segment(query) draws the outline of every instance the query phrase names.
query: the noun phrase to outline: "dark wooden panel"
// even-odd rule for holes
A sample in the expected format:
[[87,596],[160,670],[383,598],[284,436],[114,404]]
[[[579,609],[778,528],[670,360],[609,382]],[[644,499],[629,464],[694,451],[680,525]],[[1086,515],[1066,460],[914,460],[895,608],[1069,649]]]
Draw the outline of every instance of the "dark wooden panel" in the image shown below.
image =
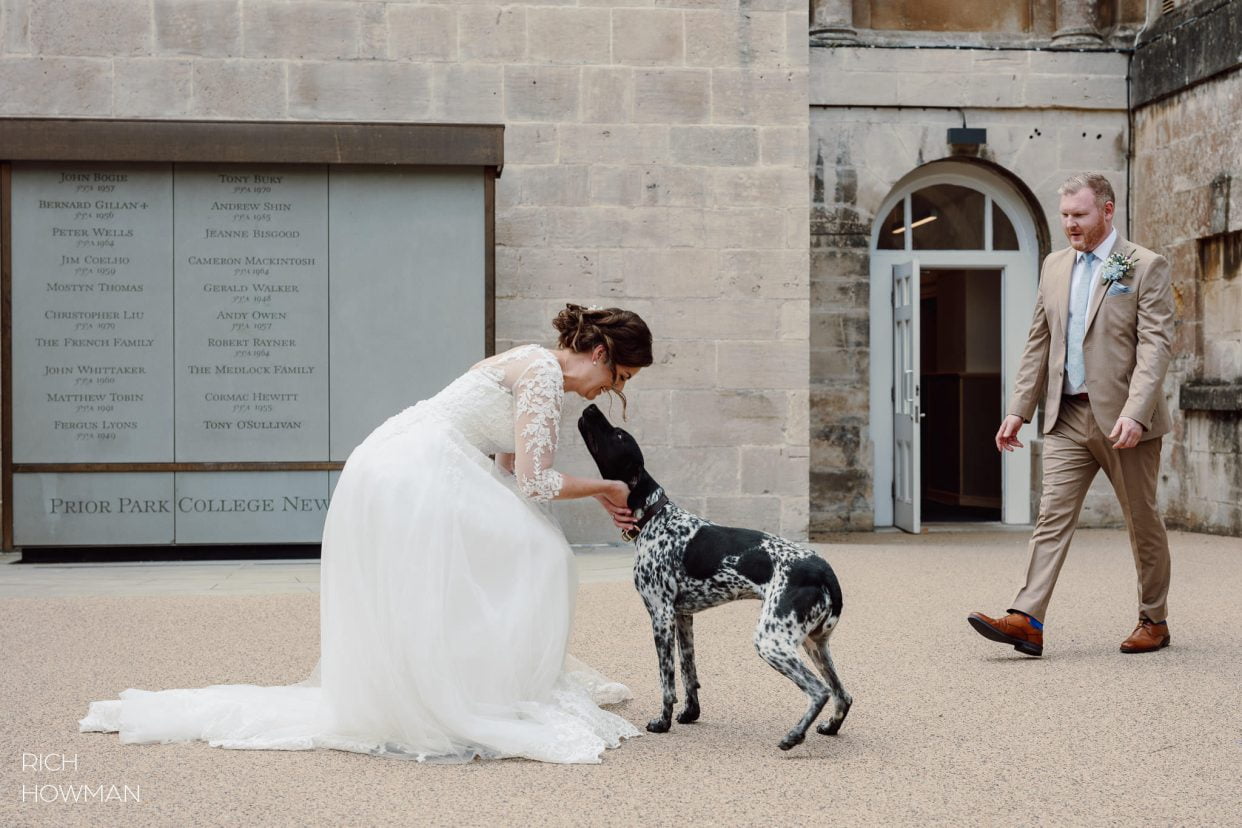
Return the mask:
[[152,121],[69,119],[0,119],[0,160],[182,162],[452,165],[495,167],[498,175],[503,166],[503,125],[403,124],[396,123]]
[[13,549],[12,478],[12,420],[11,311],[11,166],[7,163],[0,163],[0,376],[0,469],[0,506],[3,510],[1,531],[4,551]]

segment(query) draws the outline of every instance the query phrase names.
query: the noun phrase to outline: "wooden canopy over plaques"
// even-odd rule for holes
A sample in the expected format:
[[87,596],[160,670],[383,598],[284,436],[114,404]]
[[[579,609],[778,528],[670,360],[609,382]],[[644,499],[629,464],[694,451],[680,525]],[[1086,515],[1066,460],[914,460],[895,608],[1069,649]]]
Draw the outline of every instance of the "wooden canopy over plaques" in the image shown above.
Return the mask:
[[351,449],[385,418],[433,393],[494,348],[494,183],[503,163],[503,126],[366,123],[215,122],[0,119],[0,343],[3,347],[3,547],[44,547],[316,543],[337,474]]

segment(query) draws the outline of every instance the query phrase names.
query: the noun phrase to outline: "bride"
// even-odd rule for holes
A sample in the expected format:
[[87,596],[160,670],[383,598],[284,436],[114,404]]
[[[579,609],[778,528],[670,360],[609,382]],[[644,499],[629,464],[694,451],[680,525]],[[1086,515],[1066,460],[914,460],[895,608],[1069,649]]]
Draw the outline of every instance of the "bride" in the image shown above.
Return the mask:
[[117,732],[125,744],[201,739],[223,748],[296,750],[330,748],[396,758],[443,761],[519,757],[555,762],[599,762],[603,750],[639,733],[628,721],[597,706],[629,698],[628,688],[610,682],[566,653],[576,582],[573,552],[546,510],[548,500],[596,497],[622,529],[632,525],[625,483],[564,475],[554,468],[564,392],[591,398],[621,390],[652,359],[651,332],[632,311],[567,306],[552,323],[560,335],[556,351],[528,344],[483,360],[436,395],[393,416],[371,433],[347,459],[328,508],[321,547],[321,659],[307,680],[288,686],[225,685],[157,691],[126,689],[117,700],[92,702],[79,730]]

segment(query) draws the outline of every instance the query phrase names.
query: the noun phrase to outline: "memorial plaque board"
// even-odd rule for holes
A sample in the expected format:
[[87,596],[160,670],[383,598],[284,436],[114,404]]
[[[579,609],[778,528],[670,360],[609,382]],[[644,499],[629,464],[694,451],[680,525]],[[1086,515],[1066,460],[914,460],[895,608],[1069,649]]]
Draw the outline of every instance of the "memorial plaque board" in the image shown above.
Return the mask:
[[484,186],[476,168],[404,169],[348,167],[331,169],[329,181],[331,288],[331,460],[343,460],[378,424],[409,405],[431,396],[486,355],[485,325],[487,296],[481,274],[485,270]]
[[172,460],[172,178],[170,165],[48,164],[16,163],[12,173],[12,290],[13,448],[14,462],[95,462]]
[[231,460],[276,461],[321,460],[326,456],[328,439],[328,250],[327,171],[325,167],[178,165],[175,172],[176,362],[176,458],[180,461]]
[[20,474],[14,476],[13,509],[21,519],[15,523],[15,542],[19,545],[125,545],[166,544],[174,542],[173,474],[112,473],[78,474]]
[[503,128],[443,125],[154,122],[22,119],[0,120],[0,143],[9,153],[0,167],[0,222],[8,289],[0,309],[9,343],[3,364],[7,456],[1,457],[5,547],[318,542],[342,460],[381,421],[435,392],[491,350],[494,182],[503,162]]
[[177,473],[175,482],[176,542],[194,544],[320,542],[329,500],[328,472],[218,472],[214,473]]

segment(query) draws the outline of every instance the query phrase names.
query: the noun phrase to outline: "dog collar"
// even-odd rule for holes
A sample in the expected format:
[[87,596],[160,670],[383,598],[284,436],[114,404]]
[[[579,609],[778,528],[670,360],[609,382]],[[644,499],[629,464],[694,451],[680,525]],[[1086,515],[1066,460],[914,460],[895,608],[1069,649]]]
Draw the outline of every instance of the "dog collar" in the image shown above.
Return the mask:
[[634,528],[621,531],[622,539],[628,542],[635,540],[645,526],[660,513],[669,502],[667,495],[661,490],[660,496],[653,504],[642,509],[642,515],[638,519]]

